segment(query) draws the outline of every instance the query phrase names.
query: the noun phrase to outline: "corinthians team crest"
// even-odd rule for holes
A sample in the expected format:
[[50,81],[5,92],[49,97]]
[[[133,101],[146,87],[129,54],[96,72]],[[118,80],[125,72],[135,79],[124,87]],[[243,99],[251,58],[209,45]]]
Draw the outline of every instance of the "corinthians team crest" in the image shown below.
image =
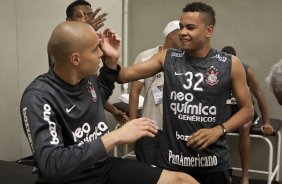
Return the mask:
[[90,81],[88,81],[87,90],[88,92],[91,96],[92,101],[96,102],[97,101],[97,97],[96,92],[93,85]]
[[207,68],[206,75],[207,75],[206,80],[205,79],[207,85],[213,86],[217,85],[219,81],[218,76],[219,74],[218,69],[217,69],[213,66],[211,66],[208,70]]

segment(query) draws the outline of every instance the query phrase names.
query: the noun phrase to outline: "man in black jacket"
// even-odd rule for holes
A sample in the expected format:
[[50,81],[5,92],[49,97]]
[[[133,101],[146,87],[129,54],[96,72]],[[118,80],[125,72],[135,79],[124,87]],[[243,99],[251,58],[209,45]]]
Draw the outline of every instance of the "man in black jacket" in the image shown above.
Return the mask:
[[[98,14],[101,10],[101,8],[98,8],[93,12],[92,8],[90,3],[84,0],[76,0],[69,4],[66,10],[66,20],[69,21],[77,21],[86,23],[92,26],[95,30],[96,31],[103,27],[106,20],[107,13],[103,13],[99,15]],[[129,120],[125,113],[121,111],[114,106],[109,102],[104,103],[104,109],[111,113],[116,121],[121,125],[122,125]],[[49,58],[49,66],[51,69],[54,65],[54,62]]]
[[[111,30],[106,29],[99,39],[94,29],[88,24],[72,21],[60,23],[54,30],[48,44],[48,50],[51,58],[55,63],[53,70],[36,78],[26,89],[23,94],[20,108],[23,126],[32,150],[36,166],[39,172],[39,183],[117,183],[142,183],[146,184],[155,183],[187,183],[191,184],[198,183],[190,176],[184,173],[168,171],[163,169],[146,165],[133,160],[126,160],[110,157],[109,152],[116,146],[120,144],[132,143],[143,136],[154,136],[158,129],[150,119],[144,118],[133,120],[116,130],[109,132],[103,108],[104,104],[112,93],[114,83],[118,77],[120,68],[117,62],[120,56],[116,53],[120,45],[120,40]],[[103,52],[111,53],[106,59],[98,77],[99,64]]]

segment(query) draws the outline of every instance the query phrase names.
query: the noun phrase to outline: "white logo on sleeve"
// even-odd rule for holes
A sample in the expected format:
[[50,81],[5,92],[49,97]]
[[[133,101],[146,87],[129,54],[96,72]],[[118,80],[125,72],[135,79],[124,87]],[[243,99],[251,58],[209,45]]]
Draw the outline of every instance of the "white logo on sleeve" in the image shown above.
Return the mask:
[[51,108],[49,104],[44,104],[43,109],[44,109],[43,116],[44,119],[47,123],[48,121],[49,127],[49,131],[52,138],[50,142],[50,144],[54,145],[58,145],[59,143],[59,141],[56,130],[57,128],[56,123],[51,121],[50,119],[51,113]]
[[71,106],[73,107],[67,108],[66,107],[66,112],[69,113],[74,109],[75,105]]
[[27,115],[27,107],[24,107],[22,110],[23,118],[26,132],[28,140],[30,144],[32,150],[34,150],[33,145],[33,143],[30,129],[28,116]]

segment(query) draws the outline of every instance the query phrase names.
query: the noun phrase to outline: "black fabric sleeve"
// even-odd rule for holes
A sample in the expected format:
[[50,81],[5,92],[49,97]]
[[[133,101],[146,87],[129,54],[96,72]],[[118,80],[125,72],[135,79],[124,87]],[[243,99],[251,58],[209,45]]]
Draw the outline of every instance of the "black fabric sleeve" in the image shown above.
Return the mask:
[[101,96],[104,105],[106,101],[107,101],[112,94],[113,90],[115,86],[115,83],[118,78],[120,70],[121,69],[119,65],[117,65],[117,70],[113,70],[109,68],[104,64],[102,68],[100,69],[100,73],[98,77],[98,83]]
[[[108,155],[100,138],[97,139],[90,142],[85,142],[82,144],[67,145],[64,141],[65,138],[62,133],[64,131],[61,127],[51,104],[42,92],[34,91],[28,91],[23,95],[21,103],[21,116],[25,132],[27,136],[33,152],[35,163],[39,170],[40,176],[49,181],[54,181],[62,183],[69,179],[90,168],[97,163],[106,159]],[[73,135],[67,135],[71,138]]]

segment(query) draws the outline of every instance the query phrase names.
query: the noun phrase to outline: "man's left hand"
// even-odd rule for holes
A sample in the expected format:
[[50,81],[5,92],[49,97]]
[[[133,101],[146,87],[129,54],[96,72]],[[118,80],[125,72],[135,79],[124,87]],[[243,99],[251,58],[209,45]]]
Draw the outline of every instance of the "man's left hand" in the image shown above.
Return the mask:
[[206,148],[210,145],[217,141],[217,140],[222,134],[222,128],[219,126],[215,126],[217,127],[210,128],[206,128],[200,129],[194,133],[188,138],[187,142],[187,146],[192,148],[196,150],[202,150]]

